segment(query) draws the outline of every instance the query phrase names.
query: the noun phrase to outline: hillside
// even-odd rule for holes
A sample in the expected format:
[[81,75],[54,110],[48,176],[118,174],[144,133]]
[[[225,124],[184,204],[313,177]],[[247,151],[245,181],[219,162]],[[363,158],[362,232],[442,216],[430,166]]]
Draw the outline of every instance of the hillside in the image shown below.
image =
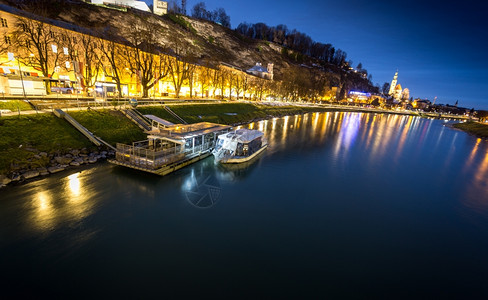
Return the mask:
[[166,46],[170,54],[175,41],[184,44],[186,49],[191,49],[192,54],[199,60],[207,59],[216,62],[224,62],[245,70],[260,62],[264,65],[268,63],[274,63],[275,80],[281,80],[292,70],[314,70],[327,75],[329,86],[355,88],[359,81],[362,89],[373,89],[368,83],[362,79],[358,81],[355,74],[349,74],[336,66],[326,64],[303,56],[298,61],[294,55],[284,55],[283,52],[294,54],[290,51],[283,51],[282,46],[266,41],[250,39],[230,29],[208,21],[196,19],[180,15],[167,15],[162,17],[146,12],[130,9],[123,11],[91,5],[81,1],[70,0],[15,1],[9,0],[0,0],[0,2],[19,9],[57,21],[61,21],[81,27],[107,39],[127,40],[134,28],[151,28],[152,32],[157,32],[157,43]]

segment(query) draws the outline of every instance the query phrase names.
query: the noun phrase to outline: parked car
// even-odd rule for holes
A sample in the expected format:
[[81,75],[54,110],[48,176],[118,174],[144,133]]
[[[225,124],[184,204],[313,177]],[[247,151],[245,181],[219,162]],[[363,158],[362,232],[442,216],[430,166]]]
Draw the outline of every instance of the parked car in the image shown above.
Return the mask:
[[55,93],[68,94],[72,94],[74,93],[74,89],[71,87],[59,87],[53,86],[55,87],[51,87],[51,92]]

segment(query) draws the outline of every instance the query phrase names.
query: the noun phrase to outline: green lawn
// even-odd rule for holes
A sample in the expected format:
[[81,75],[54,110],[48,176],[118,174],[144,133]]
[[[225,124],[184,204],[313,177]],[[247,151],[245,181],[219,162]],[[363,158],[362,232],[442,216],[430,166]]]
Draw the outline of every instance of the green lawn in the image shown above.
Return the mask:
[[[176,105],[168,105],[173,111],[189,123],[194,123],[206,121],[215,123],[228,124],[247,122],[257,118],[264,118],[270,116],[279,116],[300,114],[310,112],[320,111],[322,109],[312,108],[305,108],[293,106],[271,106],[255,104],[241,103],[222,103],[220,104],[198,104]],[[142,107],[137,109],[144,114],[151,114],[167,120],[174,123],[179,123],[170,114],[161,107]]]
[[465,122],[467,123],[462,123],[454,124],[453,127],[456,128],[460,129],[467,132],[479,137],[484,138],[488,138],[488,125],[476,122]]
[[20,109],[21,111],[26,110],[32,110],[33,108],[26,102],[22,100],[0,100],[0,109],[6,109],[10,110],[14,112],[19,110]]
[[32,159],[31,164],[35,166],[42,166],[48,164],[48,159],[37,159],[33,158],[35,153],[28,150],[30,148],[49,153],[64,153],[72,149],[77,149],[85,147],[90,147],[91,143],[79,132],[64,120],[58,118],[51,114],[41,114],[37,115],[5,117],[0,118],[0,174],[10,170],[13,163],[21,167],[25,166],[29,163],[29,159]]
[[89,111],[69,112],[70,115],[81,124],[95,135],[112,145],[119,143],[129,144],[135,141],[145,140],[148,136],[141,129],[121,113],[122,112],[111,110],[91,110]]

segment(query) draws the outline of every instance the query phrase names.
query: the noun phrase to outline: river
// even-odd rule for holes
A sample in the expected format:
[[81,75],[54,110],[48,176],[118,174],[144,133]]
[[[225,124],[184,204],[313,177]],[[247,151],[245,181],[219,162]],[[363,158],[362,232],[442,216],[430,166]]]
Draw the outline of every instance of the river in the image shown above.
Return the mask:
[[88,298],[194,297],[303,298],[332,296],[344,298],[487,298],[488,291],[488,143],[447,126],[447,121],[397,115],[337,112],[269,119],[245,126],[264,131],[270,146],[253,164],[230,168],[216,165],[211,157],[164,177],[157,177],[121,167],[103,164],[58,174],[0,191],[0,259],[3,294],[8,291],[18,299],[27,297]]

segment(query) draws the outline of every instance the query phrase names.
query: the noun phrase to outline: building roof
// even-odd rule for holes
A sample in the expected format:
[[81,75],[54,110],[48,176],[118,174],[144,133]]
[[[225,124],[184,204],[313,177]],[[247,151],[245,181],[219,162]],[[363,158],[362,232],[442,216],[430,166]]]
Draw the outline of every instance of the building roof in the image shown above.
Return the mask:
[[167,136],[171,137],[175,139],[185,139],[203,135],[210,133],[219,131],[231,128],[231,126],[213,123],[207,122],[200,122],[202,123],[188,124],[177,124],[169,126],[167,128],[149,132],[150,135],[161,136]]
[[268,73],[268,70],[265,68],[259,63],[256,64],[256,65],[246,71],[249,72],[257,72]]

